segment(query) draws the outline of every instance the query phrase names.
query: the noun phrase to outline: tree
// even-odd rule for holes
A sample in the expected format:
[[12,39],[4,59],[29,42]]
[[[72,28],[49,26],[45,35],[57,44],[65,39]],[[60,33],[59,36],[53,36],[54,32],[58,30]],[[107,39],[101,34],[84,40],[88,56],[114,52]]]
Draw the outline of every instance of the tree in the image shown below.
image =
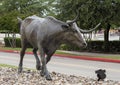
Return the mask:
[[54,1],[55,0],[48,1],[50,0],[1,0],[0,3],[0,24],[1,22],[0,26],[0,30],[3,30],[4,29],[16,32],[19,32],[17,26],[17,16],[22,17],[20,18],[24,18],[31,15],[37,15],[42,17],[48,14],[53,14],[51,13],[53,12],[49,13],[51,10],[49,9],[52,5]]
[[111,27],[115,26],[119,26],[120,24],[120,16],[119,18],[120,12],[119,10],[120,6],[120,0],[71,0],[67,1],[63,0],[59,0],[58,3],[59,3],[58,7],[60,8],[58,14],[59,12],[58,18],[62,19],[63,20],[73,19],[76,14],[76,10],[79,9],[80,14],[79,19],[77,23],[78,23],[79,27],[84,28],[90,28],[94,27],[97,23],[101,22],[102,23],[100,27],[105,29],[104,34],[104,45],[105,43],[104,47],[105,51],[109,51],[109,31]]

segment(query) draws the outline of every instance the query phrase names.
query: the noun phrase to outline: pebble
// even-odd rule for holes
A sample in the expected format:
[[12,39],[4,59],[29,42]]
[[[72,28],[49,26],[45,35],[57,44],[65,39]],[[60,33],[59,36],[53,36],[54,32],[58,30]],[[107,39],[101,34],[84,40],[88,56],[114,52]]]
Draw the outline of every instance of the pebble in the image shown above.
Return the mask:
[[4,67],[0,67],[0,85],[120,85],[120,82],[116,81],[109,80],[103,81],[99,81],[98,83],[97,79],[94,79],[80,76],[72,75],[68,75],[54,72],[50,73],[51,76],[53,80],[52,81],[48,81],[44,78],[46,77],[42,77],[41,78],[40,73],[39,71],[32,70],[28,70],[26,69],[20,74],[17,73],[17,69],[13,68]]

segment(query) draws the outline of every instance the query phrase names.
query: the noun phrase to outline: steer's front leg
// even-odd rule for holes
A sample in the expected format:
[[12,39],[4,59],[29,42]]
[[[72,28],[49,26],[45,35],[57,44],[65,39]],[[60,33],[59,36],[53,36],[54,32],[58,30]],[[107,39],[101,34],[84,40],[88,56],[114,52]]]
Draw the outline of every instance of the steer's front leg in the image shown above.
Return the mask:
[[40,54],[42,65],[41,76],[45,76],[46,78],[46,80],[52,80],[52,79],[47,69],[46,60],[45,55],[45,53],[42,47],[40,50]]
[[41,70],[41,63],[38,57],[37,52],[38,48],[33,48],[33,53],[35,57],[36,61],[36,68],[37,70]]

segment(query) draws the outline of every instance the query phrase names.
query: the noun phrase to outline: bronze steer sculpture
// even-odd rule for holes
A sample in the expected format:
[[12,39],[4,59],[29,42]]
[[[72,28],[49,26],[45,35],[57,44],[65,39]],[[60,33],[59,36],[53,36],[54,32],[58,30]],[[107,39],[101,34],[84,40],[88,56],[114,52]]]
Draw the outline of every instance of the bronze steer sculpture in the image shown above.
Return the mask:
[[[23,20],[19,18],[18,17],[20,29],[21,39],[22,48],[20,54],[20,60],[19,64],[18,73],[21,73],[23,64],[23,59],[25,52],[26,49],[29,42],[33,47],[33,53],[36,59],[36,68],[39,70],[41,70],[41,76],[45,76],[47,80],[52,80],[52,79],[47,69],[46,63],[47,64],[49,60],[50,62],[51,57],[55,52],[60,45],[64,43],[71,43],[77,45],[79,47],[86,47],[87,45],[85,40],[82,36],[81,31],[82,33],[86,32],[90,32],[97,28],[100,24],[97,25],[94,29],[90,30],[83,30],[78,27],[76,23],[77,17],[72,21],[64,22],[61,21],[56,19],[53,17],[49,16],[44,18],[40,18],[40,17],[33,15],[35,16],[30,16],[26,18]],[[40,53],[41,62],[39,59],[36,52],[37,52],[38,49]],[[46,58],[45,56],[46,54]],[[42,67],[41,65],[42,63]]]

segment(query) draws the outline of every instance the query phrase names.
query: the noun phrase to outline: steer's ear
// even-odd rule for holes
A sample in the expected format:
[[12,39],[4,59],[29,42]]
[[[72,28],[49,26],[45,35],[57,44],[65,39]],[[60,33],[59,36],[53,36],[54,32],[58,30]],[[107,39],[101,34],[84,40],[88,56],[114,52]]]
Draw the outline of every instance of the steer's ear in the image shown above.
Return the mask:
[[69,30],[69,26],[67,25],[63,25],[60,27],[62,27],[64,31],[65,31]]

